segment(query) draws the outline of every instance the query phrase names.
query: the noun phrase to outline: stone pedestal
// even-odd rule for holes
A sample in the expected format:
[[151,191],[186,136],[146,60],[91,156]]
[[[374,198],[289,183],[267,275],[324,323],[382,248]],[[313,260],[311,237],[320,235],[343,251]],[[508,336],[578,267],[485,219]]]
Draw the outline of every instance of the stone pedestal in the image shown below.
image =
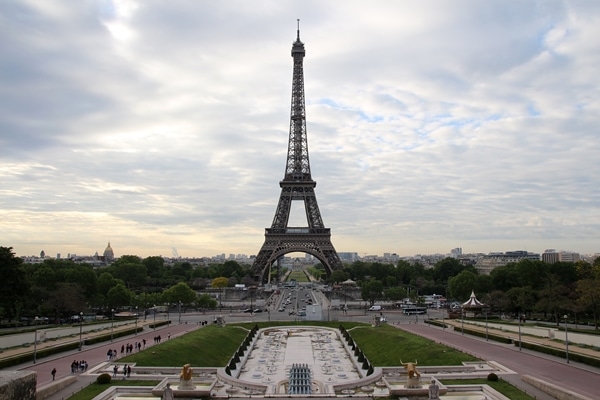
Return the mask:
[[36,373],[32,371],[0,371],[0,400],[12,400],[16,399],[23,400],[36,400]]
[[409,388],[420,388],[421,386],[420,377],[412,377],[407,378],[407,383],[406,387]]
[[181,379],[178,387],[179,390],[192,390],[196,387],[195,386],[193,383],[192,379],[187,380]]

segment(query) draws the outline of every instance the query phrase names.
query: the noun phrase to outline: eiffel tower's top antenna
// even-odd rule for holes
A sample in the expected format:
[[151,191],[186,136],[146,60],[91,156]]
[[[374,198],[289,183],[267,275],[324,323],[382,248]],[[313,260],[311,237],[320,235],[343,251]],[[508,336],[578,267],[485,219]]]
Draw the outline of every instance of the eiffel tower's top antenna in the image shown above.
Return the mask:
[[297,41],[300,41],[299,28],[299,23],[300,19],[297,19]]

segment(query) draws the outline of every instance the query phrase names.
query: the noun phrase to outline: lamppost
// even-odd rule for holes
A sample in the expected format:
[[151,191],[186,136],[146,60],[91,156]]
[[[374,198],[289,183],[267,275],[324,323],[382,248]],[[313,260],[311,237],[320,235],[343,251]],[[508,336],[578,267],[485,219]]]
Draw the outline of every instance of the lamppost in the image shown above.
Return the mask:
[[567,320],[568,316],[566,313],[563,317],[565,321],[565,337],[566,355],[566,363],[569,363],[569,357],[568,338],[568,331]]
[[153,330],[156,330],[156,311],[157,313],[156,305],[154,305],[153,310],[154,317]]
[[488,341],[488,312],[486,308],[485,312],[486,328],[486,341]]
[[138,332],[137,331],[137,326],[139,314],[138,313],[138,306],[136,306],[135,309],[135,334],[136,336]]
[[178,304],[178,308],[179,316],[178,321],[180,325],[181,323],[181,301],[179,301]]
[[80,326],[79,349],[77,350],[81,351],[82,349],[82,344],[83,346],[82,339],[82,328],[83,316],[83,312],[80,312],[80,319],[79,317]]
[[113,309],[111,309],[111,342],[113,342],[114,332],[114,314],[115,310]]
[[523,350],[522,349],[521,336],[521,314],[518,315],[519,320],[518,323],[519,341],[519,351]]
[[461,308],[461,334],[464,335],[464,308]]
[[38,318],[39,317],[35,316],[34,321],[35,325],[34,342],[34,348],[33,361],[34,365],[36,363],[37,353],[37,326]]

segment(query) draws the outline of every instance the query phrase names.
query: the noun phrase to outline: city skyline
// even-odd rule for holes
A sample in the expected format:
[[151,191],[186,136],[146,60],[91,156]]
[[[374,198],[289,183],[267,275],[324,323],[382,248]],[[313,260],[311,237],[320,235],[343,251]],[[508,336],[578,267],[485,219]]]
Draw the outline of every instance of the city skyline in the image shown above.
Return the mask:
[[[291,46],[296,37],[296,19],[307,51],[304,65],[309,155],[321,214],[338,252],[416,254],[432,254],[461,246],[468,253],[520,250],[540,252],[550,248],[589,254],[600,252],[600,185],[597,134],[599,123],[600,5],[593,2],[426,2],[302,2],[147,2],[99,0],[85,3],[58,1],[51,4],[28,1],[0,5],[0,40],[7,61],[0,71],[0,245],[12,248],[17,255],[101,252],[109,241],[120,255],[169,255],[174,247],[182,257],[227,253],[257,254],[264,239],[264,229],[271,225],[284,172],[289,128],[292,69]],[[301,210],[293,210],[291,225],[304,226]]]

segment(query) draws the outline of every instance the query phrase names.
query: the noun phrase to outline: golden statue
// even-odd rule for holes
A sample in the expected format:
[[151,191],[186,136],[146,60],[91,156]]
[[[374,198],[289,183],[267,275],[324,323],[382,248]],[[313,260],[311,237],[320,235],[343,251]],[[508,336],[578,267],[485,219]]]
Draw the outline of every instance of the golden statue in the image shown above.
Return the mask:
[[192,373],[193,371],[191,367],[191,364],[188,363],[183,366],[182,369],[180,376],[181,379],[185,381],[188,381],[192,379]]

